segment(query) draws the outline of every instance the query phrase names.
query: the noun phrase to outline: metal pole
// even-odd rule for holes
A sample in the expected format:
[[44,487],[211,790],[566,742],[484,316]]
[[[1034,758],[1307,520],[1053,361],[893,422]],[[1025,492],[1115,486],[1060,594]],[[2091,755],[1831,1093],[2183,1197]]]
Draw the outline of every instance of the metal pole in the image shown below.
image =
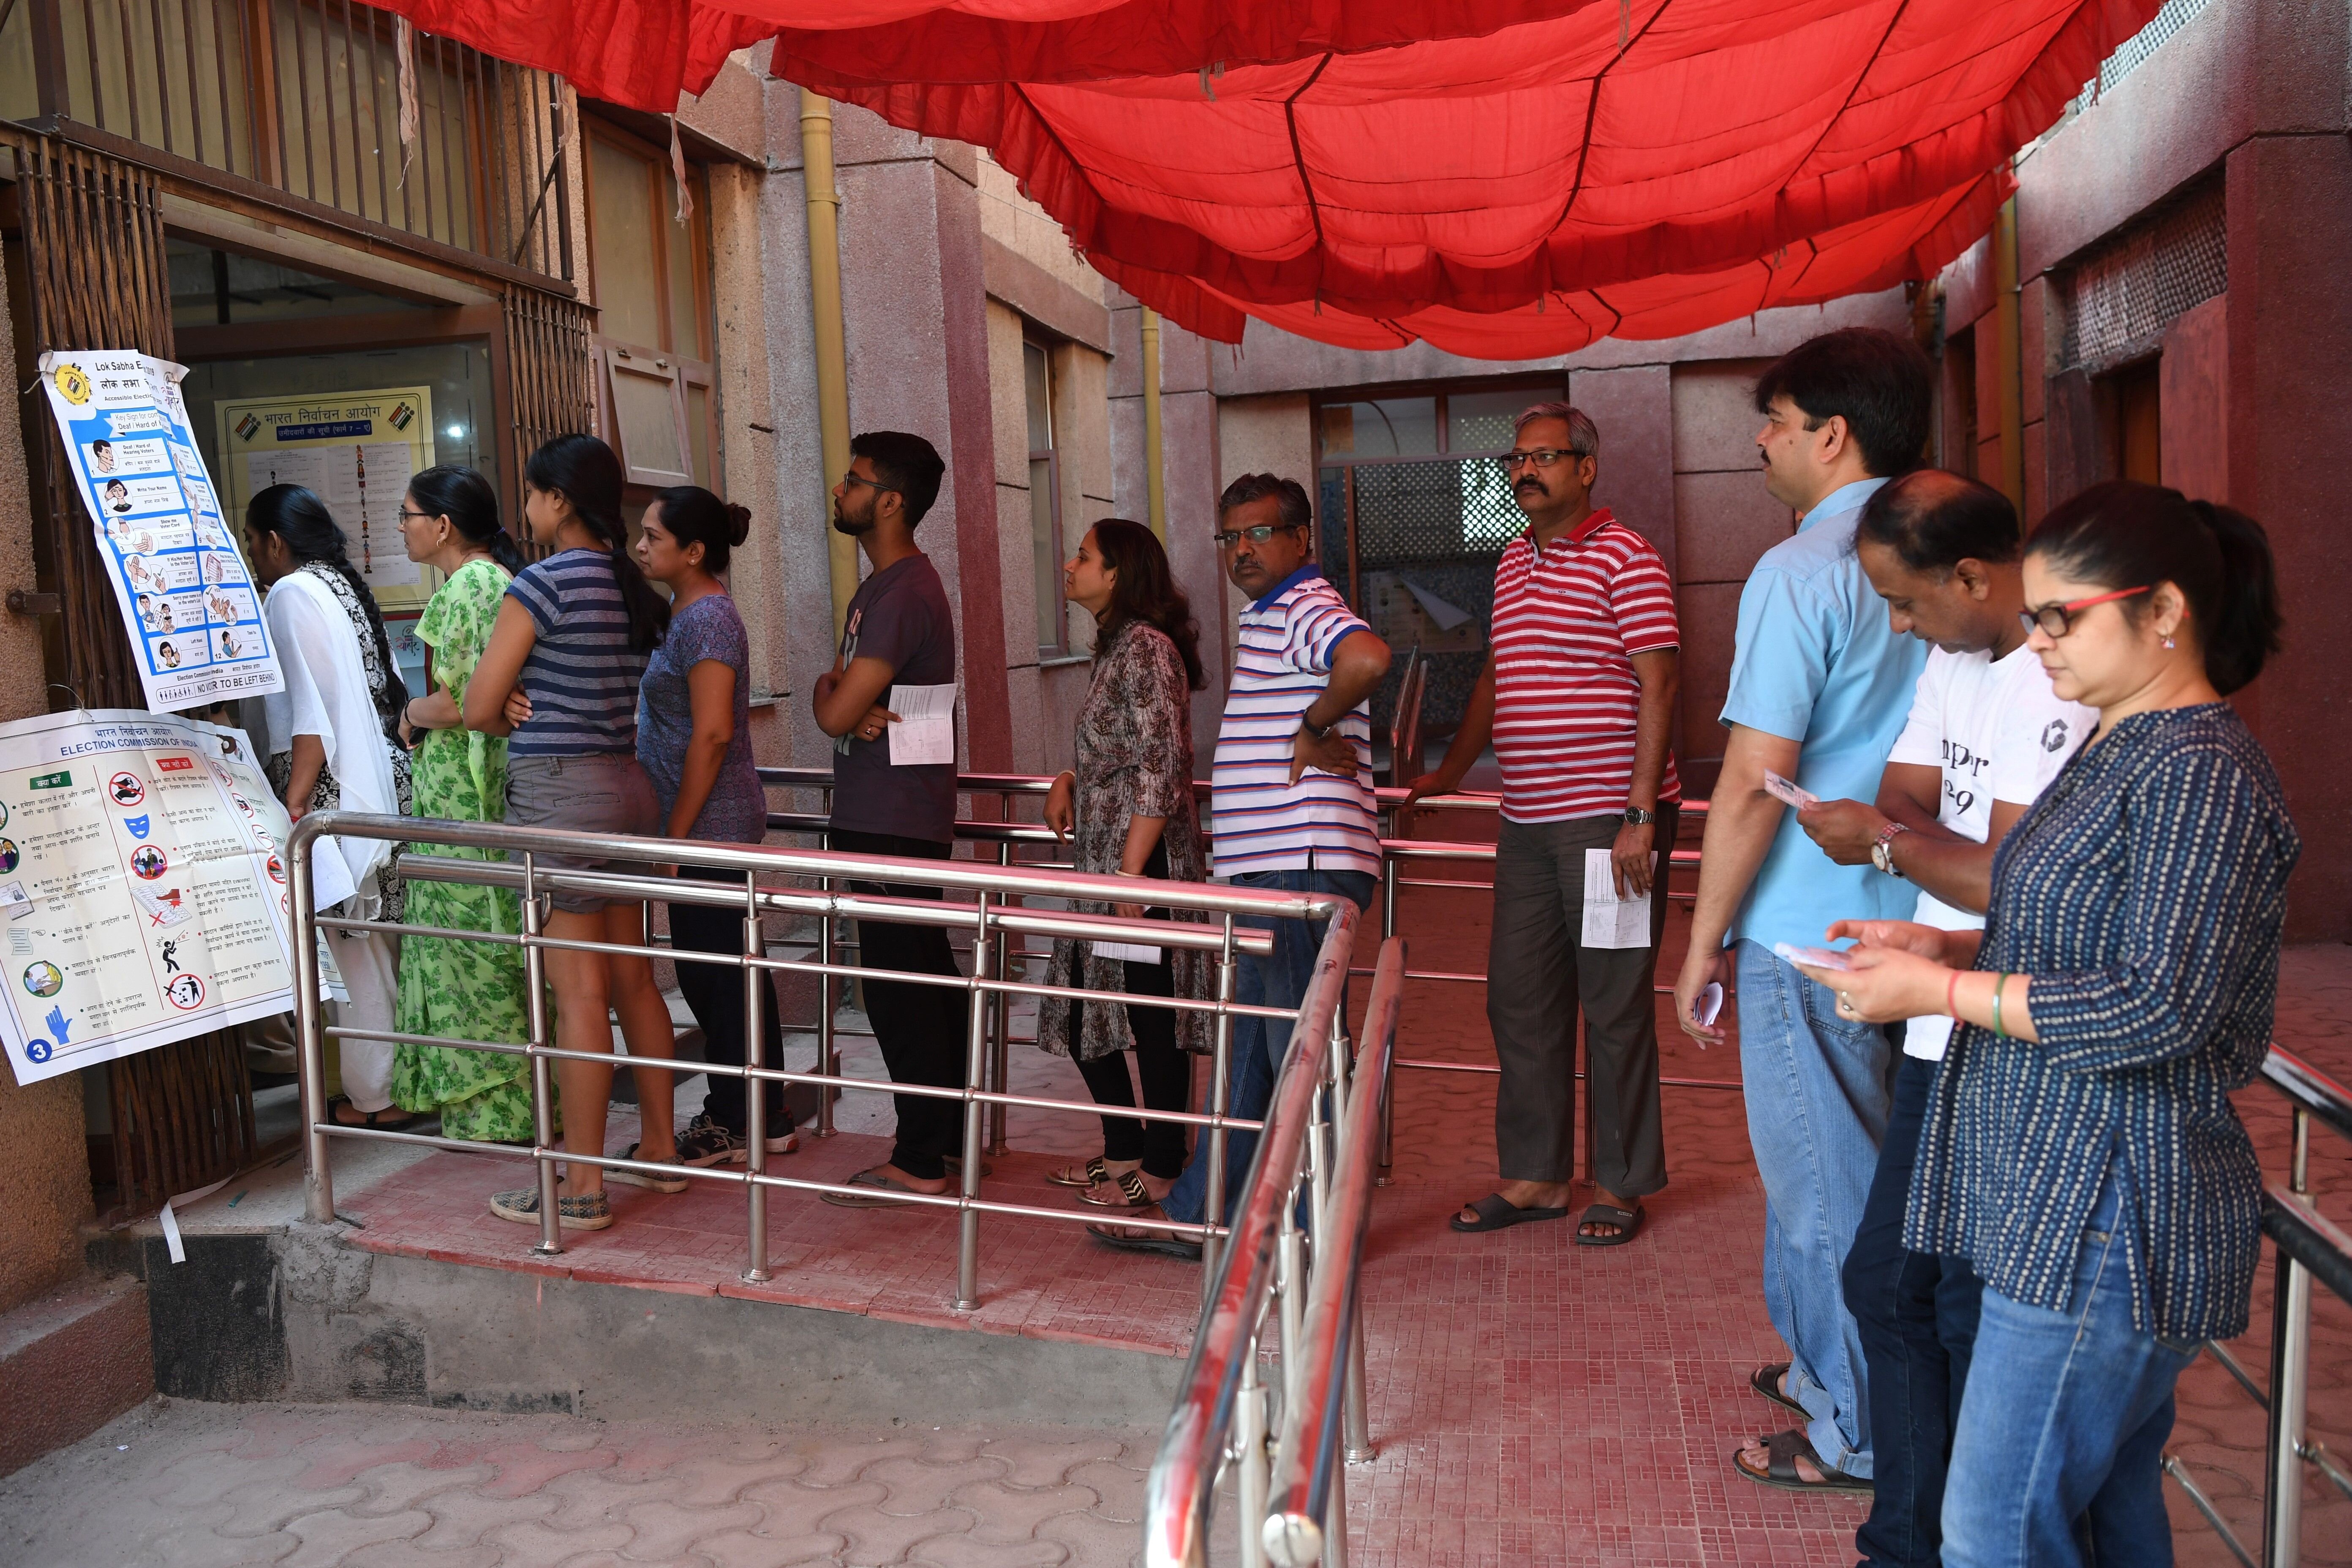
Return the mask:
[[1346,1568],[1348,1561],[1348,1543],[1345,1460],[1341,1453],[1335,1450],[1330,1459],[1330,1479],[1324,1520],[1323,1568]]
[[[828,910],[820,918],[820,961],[828,967],[819,973],[818,1069],[821,1076],[837,1076],[834,981],[830,967],[838,962],[835,917]],[[818,1111],[815,1137],[828,1138],[835,1134],[834,1115],[835,1089],[828,1084],[818,1086]],[[829,877],[819,879],[822,890],[831,893],[835,880]],[[830,833],[820,840],[825,849],[831,850]]]
[[323,1041],[320,1025],[320,988],[314,889],[311,875],[312,838],[297,838],[290,847],[299,1088],[304,1124],[306,1215],[310,1222],[324,1225],[334,1219],[329,1134],[322,1130],[328,1116],[324,1082]]
[[[748,1265],[741,1277],[749,1284],[768,1281],[767,1189],[756,1179],[763,1173],[767,1129],[764,1104],[769,1082],[755,1076],[746,1079],[747,1183]],[[747,963],[741,974],[744,990],[744,1059],[748,1067],[764,1067],[763,1026],[767,984],[766,971]],[[742,949],[747,956],[765,954],[764,932],[760,917],[756,880],[747,872]]]
[[[1010,993],[998,992],[990,1005],[992,1015],[992,1034],[988,1086],[996,1092],[1006,1092],[1009,1079]],[[1006,1137],[1007,1106],[993,1103],[987,1108],[989,1154],[1003,1155],[1009,1152]],[[999,935],[995,953],[995,972],[999,976],[1010,975],[1008,938]],[[1010,866],[1012,844],[1008,841],[997,845],[998,865]],[[1000,797],[1001,816],[1010,819],[1010,797]]]
[[1265,1568],[1265,1560],[1261,1538],[1269,1489],[1265,1393],[1259,1381],[1259,1347],[1257,1336],[1252,1333],[1244,1349],[1236,1412],[1238,1459],[1237,1510],[1243,1568]]
[[[1381,1142],[1375,1186],[1392,1185],[1394,1139],[1393,1052],[1390,1052],[1381,1087]],[[1384,854],[1382,863],[1382,886],[1381,938],[1384,942],[1396,935],[1399,874],[1397,861]],[[1399,811],[1398,819],[1405,815]]]
[[541,1217],[541,1237],[534,1250],[546,1256],[562,1253],[559,1185],[556,1174],[553,1124],[554,1077],[552,1060],[542,1053],[549,1047],[545,998],[545,950],[533,940],[541,934],[536,884],[535,853],[526,850],[522,856],[523,881],[520,908],[527,983],[527,1016],[531,1070],[536,1173]]
[[1140,311],[1141,377],[1144,395],[1147,520],[1150,529],[1165,543],[1168,536],[1165,480],[1164,477],[1161,395],[1161,353],[1160,318],[1153,309],[1146,305]]
[[[2308,1376],[2311,1283],[2310,1271],[2280,1248],[2274,1301],[2265,1482],[2264,1562],[2272,1568],[2297,1568],[2300,1559],[2303,1447]],[[2294,1108],[2290,1185],[2298,1197],[2307,1192],[2309,1111],[2299,1103]]]
[[[1212,1226],[1224,1224],[1226,1129],[1220,1123],[1211,1125],[1208,1140],[1204,1220]],[[1233,1016],[1222,1008],[1215,1016],[1210,1110],[1220,1119],[1228,1113],[1233,1029]],[[1236,988],[1235,921],[1232,912],[1223,915],[1223,943],[1218,956],[1217,999],[1222,1005],[1234,1002]],[[1203,1289],[1210,1289],[1216,1276],[1223,1239],[1211,1234],[1202,1240]]]
[[[1318,1175],[1321,1187],[1317,1212],[1317,1238],[1319,1249],[1329,1220],[1329,1188],[1339,1170],[1341,1130],[1347,1125],[1347,1109],[1356,1087],[1349,1082],[1352,1066],[1345,1027],[1345,1007],[1333,1012],[1330,1073],[1332,1113],[1327,1127],[1328,1154]],[[1343,1390],[1342,1455],[1334,1458],[1335,1468],[1347,1460],[1367,1461],[1373,1457],[1370,1441],[1362,1341],[1360,1299],[1352,1305],[1348,1364]],[[1328,1550],[1327,1563],[1344,1563],[1343,1542]],[[1344,1531],[1344,1504],[1339,1504],[1339,1523],[1332,1528]],[[1385,1054],[1392,1060],[1393,1050]]]
[[[1276,1289],[1278,1300],[1285,1410],[1295,1408],[1301,1394],[1306,1369],[1304,1322],[1307,1290],[1307,1266],[1305,1237],[1296,1223],[1299,1184],[1295,1178],[1286,1189],[1278,1224]],[[1306,1143],[1311,1152],[1315,1140],[1311,1127]]]
[[[848,391],[839,229],[841,200],[836,184],[831,103],[826,98],[805,87],[801,89],[801,123],[820,436],[826,489],[838,484],[851,464]],[[855,540],[835,531],[828,533],[828,564],[835,638],[840,637],[850,600],[857,585],[857,551]]]
[[[978,894],[979,922],[975,933],[966,1074],[967,1089],[984,1080],[988,1046],[989,997],[976,983],[993,978],[990,893],[984,889]],[[955,1309],[964,1311],[976,1310],[980,1307],[978,1278],[979,1210],[966,1205],[961,1215],[958,1286]],[[982,1102],[966,1098],[962,1148],[961,1194],[968,1204],[979,1196],[982,1158],[983,1109]]]

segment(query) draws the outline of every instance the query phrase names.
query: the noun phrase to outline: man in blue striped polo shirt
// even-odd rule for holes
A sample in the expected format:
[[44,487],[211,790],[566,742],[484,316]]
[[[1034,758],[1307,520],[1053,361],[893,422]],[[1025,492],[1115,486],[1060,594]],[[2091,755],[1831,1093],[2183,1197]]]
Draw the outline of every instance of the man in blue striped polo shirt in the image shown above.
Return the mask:
[[[1372,790],[1369,699],[1390,668],[1391,653],[1310,561],[1312,512],[1299,481],[1255,473],[1233,481],[1220,499],[1217,541],[1230,580],[1253,600],[1238,617],[1238,643],[1213,772],[1213,870],[1234,886],[1333,894],[1367,908],[1381,862]],[[1248,1005],[1296,1008],[1303,998],[1328,922],[1268,921],[1276,940],[1271,955],[1239,958],[1235,1000]],[[1275,1072],[1289,1046],[1290,1025],[1255,1017],[1234,1021],[1229,1111],[1237,1118],[1261,1120],[1270,1102]],[[1169,1218],[1197,1224],[1206,1215],[1206,1137],[1160,1208]],[[1118,1225],[1088,1227],[1112,1247],[1198,1258],[1200,1244]],[[1229,1218],[1255,1151],[1255,1133],[1228,1135],[1224,1191]]]

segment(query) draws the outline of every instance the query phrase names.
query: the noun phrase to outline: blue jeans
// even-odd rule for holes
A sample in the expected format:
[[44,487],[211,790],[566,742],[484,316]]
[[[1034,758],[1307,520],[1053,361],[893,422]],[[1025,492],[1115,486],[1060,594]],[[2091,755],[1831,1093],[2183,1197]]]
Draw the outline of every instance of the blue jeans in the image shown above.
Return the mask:
[[1742,1075],[1751,1145],[1768,1200],[1763,1268],[1768,1308],[1774,1327],[1792,1353],[1786,1390],[1808,1413],[1804,1429],[1815,1453],[1829,1466],[1864,1479],[1873,1476],[1863,1347],[1842,1291],[1841,1270],[1860,1226],[1890,1110],[1891,1047],[1879,1027],[1839,1017],[1832,991],[1807,978],[1756,942],[1742,939],[1734,945]]
[[[1262,958],[1244,953],[1238,958],[1235,1000],[1245,1005],[1296,1008],[1302,1002],[1328,921],[1243,919],[1236,923],[1266,927],[1274,932],[1274,952]],[[1229,1115],[1262,1121],[1270,1106],[1275,1075],[1289,1046],[1292,1026],[1288,1021],[1254,1017],[1234,1018],[1229,1057]],[[1370,873],[1338,870],[1286,869],[1240,875],[1230,879],[1232,886],[1272,890],[1334,894],[1367,909],[1376,882]],[[1199,1224],[1206,1214],[1209,1136],[1199,1132],[1192,1157],[1160,1207],[1171,1219]],[[1224,1220],[1229,1222],[1256,1148],[1257,1134],[1247,1131],[1228,1131],[1225,1148]]]
[[1970,1378],[1957,1433],[1942,1515],[1946,1568],[2064,1568],[2088,1563],[2167,1568],[2173,1561],[2171,1530],[2161,1489],[2161,1455],[2175,1419],[2174,1385],[2199,1347],[2157,1339],[2134,1328],[2127,1251],[2136,1227],[2127,1174],[2116,1161],[2084,1231],[2065,1312],[2028,1306],[1986,1289]]
[[1875,1492],[1870,1514],[1855,1536],[1864,1568],[1933,1568],[1939,1562],[1940,1520],[1951,1447],[1978,1328],[1982,1287],[1965,1258],[1909,1251],[1901,1237],[1925,1108],[1939,1069],[1937,1062],[1906,1057],[1899,1058],[1889,1120],[1864,1213],[1843,1270],[1844,1298],[1860,1334],[1866,1360],[1869,1418]]

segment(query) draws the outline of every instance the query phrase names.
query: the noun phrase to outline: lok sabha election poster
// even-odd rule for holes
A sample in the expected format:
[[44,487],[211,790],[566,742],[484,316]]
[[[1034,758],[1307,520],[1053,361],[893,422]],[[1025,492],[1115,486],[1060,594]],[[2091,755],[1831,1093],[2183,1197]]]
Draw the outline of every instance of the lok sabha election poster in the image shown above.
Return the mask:
[[0,973],[7,1004],[0,1008],[0,1041],[20,1086],[292,1006],[290,882],[283,848],[290,826],[241,731],[167,715],[113,710],[53,714],[0,725]]
[[276,398],[224,401],[216,406],[220,454],[226,468],[232,516],[240,516],[254,495],[274,484],[298,484],[320,495],[345,534],[347,555],[372,590],[413,589],[422,598],[422,569],[407,557],[400,535],[399,511],[412,476],[435,463],[431,389],[415,386]]
[[126,350],[46,353],[38,366],[78,486],[93,521],[100,557],[106,563],[151,709],[163,711],[280,691],[284,686],[262,618],[258,591],[251,582],[194,439],[178,385],[185,367]]

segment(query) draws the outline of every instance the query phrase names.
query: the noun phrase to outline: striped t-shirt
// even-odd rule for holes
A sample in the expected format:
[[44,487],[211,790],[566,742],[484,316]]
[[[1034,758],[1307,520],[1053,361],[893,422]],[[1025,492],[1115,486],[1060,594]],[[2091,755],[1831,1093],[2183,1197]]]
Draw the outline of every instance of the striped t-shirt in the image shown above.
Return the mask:
[[1236,659],[1215,752],[1213,773],[1213,870],[1219,876],[1307,868],[1379,872],[1381,858],[1371,785],[1370,731],[1368,703],[1360,703],[1339,720],[1340,731],[1353,744],[1360,768],[1353,779],[1310,769],[1293,787],[1287,774],[1302,716],[1326,689],[1334,651],[1347,635],[1369,629],[1315,566],[1303,567],[1239,614]]
[[[1496,674],[1493,743],[1503,777],[1502,816],[1516,823],[1543,823],[1622,813],[1628,805],[1641,688],[1631,656],[1680,646],[1673,584],[1654,548],[1603,510],[1538,552],[1529,530],[1506,550],[1496,573],[1490,644]],[[1658,793],[1660,802],[1679,802],[1679,782],[1669,754]]]
[[610,553],[601,549],[567,550],[527,567],[509,585],[506,595],[522,605],[535,622],[536,640],[520,673],[520,685],[532,702],[532,715],[509,738],[509,754],[564,756],[608,752],[635,753],[637,692],[649,659],[630,647],[628,616]]

